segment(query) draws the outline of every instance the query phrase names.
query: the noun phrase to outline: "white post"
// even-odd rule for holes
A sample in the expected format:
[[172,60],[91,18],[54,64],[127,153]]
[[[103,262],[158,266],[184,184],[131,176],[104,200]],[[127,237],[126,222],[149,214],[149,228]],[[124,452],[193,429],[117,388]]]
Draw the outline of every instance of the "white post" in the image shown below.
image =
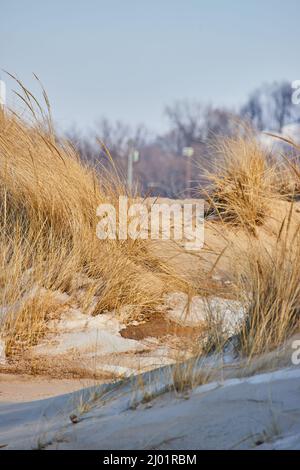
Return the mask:
[[190,187],[191,181],[191,159],[194,154],[194,148],[192,147],[184,147],[182,153],[185,158],[186,156],[186,188],[188,197],[191,197],[191,191]]
[[132,188],[133,182],[133,163],[135,163],[139,161],[139,151],[133,148],[132,147],[129,151],[128,155],[128,159],[127,178],[128,187],[131,191]]
[[132,188],[133,170],[133,152],[130,150],[128,154],[128,160],[127,177],[127,181],[129,190],[133,189]]
[[6,86],[4,81],[2,80],[0,80],[0,109],[3,111],[6,104]]

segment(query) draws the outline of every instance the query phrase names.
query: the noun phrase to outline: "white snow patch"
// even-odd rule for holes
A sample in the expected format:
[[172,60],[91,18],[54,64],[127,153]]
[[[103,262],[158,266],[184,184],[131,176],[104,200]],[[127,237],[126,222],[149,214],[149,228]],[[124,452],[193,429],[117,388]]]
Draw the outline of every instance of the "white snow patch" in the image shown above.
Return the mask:
[[62,317],[58,323],[53,322],[52,327],[56,327],[56,333],[52,338],[48,338],[39,345],[33,348],[33,353],[55,355],[62,354],[73,351],[82,352],[91,352],[103,354],[126,352],[130,351],[135,352],[144,349],[144,345],[135,340],[123,338],[119,332],[122,326],[116,318],[111,314],[104,314],[93,317],[83,314],[80,310],[71,308],[61,316]]
[[5,344],[4,340],[0,339],[0,364],[2,364],[2,365],[6,363],[5,345]]
[[213,298],[205,298],[198,296],[193,296],[189,303],[187,294],[180,292],[179,292],[166,295],[165,302],[168,309],[167,315],[174,321],[192,327],[198,326],[210,320],[217,321],[221,323],[224,329],[229,335],[233,335],[236,332],[244,317],[244,310],[240,302],[232,300],[217,297]]
[[136,370],[131,368],[122,366],[106,364],[107,365],[101,365],[101,369],[102,371],[111,373],[117,377],[122,377],[127,378],[132,376],[136,374]]

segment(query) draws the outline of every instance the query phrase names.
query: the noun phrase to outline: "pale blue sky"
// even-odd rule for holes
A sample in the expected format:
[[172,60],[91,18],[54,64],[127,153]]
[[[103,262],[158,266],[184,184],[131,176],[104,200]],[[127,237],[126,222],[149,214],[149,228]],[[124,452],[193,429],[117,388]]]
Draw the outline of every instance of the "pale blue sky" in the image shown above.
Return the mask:
[[[300,0],[85,0],[52,0],[48,2],[39,0],[0,0],[0,68],[17,74],[31,89],[36,90],[31,73],[35,72],[42,80],[51,99],[55,120],[60,127],[67,128],[74,124],[86,129],[102,116],[126,121],[133,124],[144,122],[155,131],[162,131],[167,124],[163,115],[163,107],[176,99],[189,98],[221,105],[237,106],[243,102],[251,90],[263,82],[284,79],[292,80],[300,79]],[[15,100],[9,92],[9,103]]]

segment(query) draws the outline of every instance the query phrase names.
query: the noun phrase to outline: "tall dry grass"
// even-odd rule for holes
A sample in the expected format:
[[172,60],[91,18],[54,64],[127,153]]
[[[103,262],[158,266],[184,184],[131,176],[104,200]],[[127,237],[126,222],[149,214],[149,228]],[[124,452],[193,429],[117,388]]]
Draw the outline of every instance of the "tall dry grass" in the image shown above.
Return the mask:
[[300,192],[300,170],[299,159],[300,145],[295,142],[294,140],[287,136],[278,135],[266,132],[266,135],[273,138],[290,147],[293,151],[287,155],[283,152],[280,153],[280,157],[283,161],[283,165],[281,171],[277,173],[278,182],[278,186],[281,193],[286,196],[287,199],[291,200],[299,198]]
[[0,117],[0,256],[1,274],[0,278],[1,332],[5,337],[8,356],[36,343],[47,328],[47,320],[60,313],[63,303],[54,299],[56,291],[68,293],[83,308],[89,308],[93,299],[96,304],[92,314],[96,315],[106,310],[112,310],[123,316],[124,321],[150,314],[160,302],[171,278],[165,265],[148,252],[147,240],[99,240],[96,236],[96,209],[99,204],[105,202],[117,204],[119,194],[126,195],[126,190],[115,173],[99,176],[95,170],[83,164],[70,142],[56,139],[48,112],[46,119],[40,106],[28,90],[21,83],[23,97],[34,119],[29,121],[11,112],[2,113]]
[[[248,313],[247,320],[241,333],[241,344],[242,350],[251,356],[255,354],[262,353],[285,343],[292,334],[299,330],[300,324],[300,225],[296,216],[296,203],[292,201],[288,213],[283,220],[279,228],[275,243],[270,246],[266,245],[249,244],[245,262],[246,269],[241,279],[241,288],[245,295],[244,299],[248,306]],[[287,169],[284,175],[286,188],[293,188],[292,193],[286,190],[285,195],[290,196],[296,196],[296,189],[300,184],[300,169],[297,160],[291,159],[282,155]],[[300,150],[300,146],[288,138],[273,135],[277,138],[294,147],[296,151]]]
[[283,221],[278,234],[276,242],[271,246],[266,246],[260,243],[250,243],[243,259],[244,267],[239,283],[242,294],[242,300],[247,307],[247,315],[240,336],[240,344],[242,352],[251,357],[271,350],[285,343],[300,327],[300,226],[292,227],[291,222],[293,215],[293,204],[289,213]]
[[[300,315],[300,227],[295,221],[296,208],[291,201],[288,214],[278,225],[278,233],[271,235],[260,231],[258,239],[252,237],[253,233],[258,234],[257,226],[262,225],[276,210],[277,201],[282,199],[291,200],[295,194],[295,189],[300,183],[300,169],[296,163],[281,155],[273,158],[261,147],[255,136],[248,133],[245,135],[227,139],[217,143],[218,161],[208,176],[212,184],[209,193],[210,201],[214,211],[224,223],[232,223],[246,229],[246,239],[243,233],[243,242],[231,248],[232,268],[232,276],[236,274],[235,283],[236,289],[242,303],[245,307],[246,316],[239,337],[239,345],[241,352],[249,357],[269,351],[284,343],[299,327]],[[283,160],[283,164],[277,163]]]
[[[67,293],[70,302],[76,302],[82,310],[90,311],[90,305],[94,304],[91,314],[96,315],[111,309],[125,321],[142,318],[151,314],[162,301],[163,295],[166,291],[178,288],[178,279],[162,261],[151,254],[146,240],[99,240],[96,236],[96,207],[104,201],[117,205],[118,196],[128,193],[115,173],[98,175],[96,171],[81,162],[77,153],[70,143],[55,136],[49,115],[45,117],[39,106],[37,111],[33,109],[35,100],[23,86],[24,98],[34,118],[32,123],[9,112],[0,116],[0,275],[1,333],[5,338],[7,356],[12,356],[37,343],[46,331],[49,319],[58,318],[65,306],[58,294]],[[300,257],[299,229],[291,229],[292,211],[280,229],[275,246],[267,249],[249,241],[242,272],[237,270],[241,299],[247,306],[247,318],[241,336],[241,349],[250,356],[276,346],[295,330],[298,323]],[[269,209],[279,196],[278,187],[278,166],[272,162],[254,137],[250,134],[220,141],[217,147],[219,157],[215,167],[208,175],[211,182],[209,197],[214,211],[223,221],[240,225],[252,234],[264,221]],[[175,383],[186,383],[188,379],[182,378]],[[185,370],[187,378],[194,375]]]
[[206,172],[206,177],[210,183],[210,187],[207,193],[209,201],[211,205],[213,213],[217,214],[223,221],[241,225],[253,232],[256,226],[263,224],[270,202],[270,198],[274,197],[274,185],[276,170],[276,165],[271,163],[266,152],[260,145],[255,136],[248,131],[245,135],[239,135],[234,137],[226,138],[217,141],[215,148],[216,158],[212,169]]

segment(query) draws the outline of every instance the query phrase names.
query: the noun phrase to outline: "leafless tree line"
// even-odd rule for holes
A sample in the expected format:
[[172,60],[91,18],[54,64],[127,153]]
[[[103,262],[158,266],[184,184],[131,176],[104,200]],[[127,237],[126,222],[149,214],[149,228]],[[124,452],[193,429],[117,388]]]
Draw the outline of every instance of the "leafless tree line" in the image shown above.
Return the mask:
[[[292,103],[292,88],[289,82],[278,82],[271,84],[265,84],[252,92],[244,105],[238,111],[225,108],[220,108],[202,104],[196,101],[180,100],[165,108],[165,113],[169,122],[169,130],[161,135],[152,136],[144,125],[133,128],[126,124],[119,121],[114,123],[104,119],[99,120],[90,137],[83,137],[75,131],[69,132],[68,136],[78,149],[82,158],[101,169],[112,164],[107,154],[109,152],[122,178],[126,181],[127,161],[129,151],[133,147],[139,151],[140,157],[138,162],[134,163],[134,180],[144,195],[158,195],[168,197],[184,197],[188,195],[195,195],[205,167],[209,167],[214,151],[214,141],[220,137],[234,135],[241,127],[241,123],[249,123],[256,131],[271,130],[280,132],[285,125],[294,122],[300,122],[300,107]],[[183,155],[183,147],[193,147],[195,153],[189,163]],[[192,166],[187,174],[187,164]]]

